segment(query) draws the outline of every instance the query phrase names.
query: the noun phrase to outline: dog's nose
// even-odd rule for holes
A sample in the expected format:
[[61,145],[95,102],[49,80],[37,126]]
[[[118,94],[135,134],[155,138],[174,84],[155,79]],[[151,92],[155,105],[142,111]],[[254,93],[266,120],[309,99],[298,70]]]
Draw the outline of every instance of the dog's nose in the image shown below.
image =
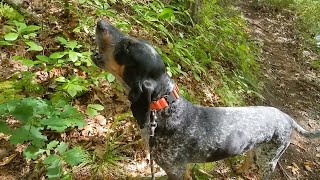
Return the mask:
[[101,20],[97,22],[97,28],[101,30],[108,30],[111,26],[112,25],[107,22],[103,20]]

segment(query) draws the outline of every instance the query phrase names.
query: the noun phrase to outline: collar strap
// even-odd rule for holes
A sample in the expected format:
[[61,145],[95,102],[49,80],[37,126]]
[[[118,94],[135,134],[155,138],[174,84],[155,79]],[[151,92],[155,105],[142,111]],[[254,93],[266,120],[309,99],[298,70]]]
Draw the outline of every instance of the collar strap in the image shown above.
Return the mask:
[[177,85],[175,85],[174,89],[169,93],[171,94],[166,95],[158,100],[156,101],[151,102],[150,107],[151,110],[161,110],[167,107],[178,99],[180,98],[179,93],[179,89]]

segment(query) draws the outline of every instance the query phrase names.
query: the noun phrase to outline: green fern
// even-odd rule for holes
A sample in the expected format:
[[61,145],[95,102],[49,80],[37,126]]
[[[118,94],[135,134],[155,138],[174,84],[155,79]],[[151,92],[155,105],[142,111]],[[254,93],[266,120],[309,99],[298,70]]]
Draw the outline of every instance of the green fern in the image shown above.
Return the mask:
[[0,17],[4,17],[4,18],[9,20],[12,21],[16,20],[17,21],[23,21],[24,19],[24,17],[17,11],[8,5],[3,2],[1,2],[0,5]]

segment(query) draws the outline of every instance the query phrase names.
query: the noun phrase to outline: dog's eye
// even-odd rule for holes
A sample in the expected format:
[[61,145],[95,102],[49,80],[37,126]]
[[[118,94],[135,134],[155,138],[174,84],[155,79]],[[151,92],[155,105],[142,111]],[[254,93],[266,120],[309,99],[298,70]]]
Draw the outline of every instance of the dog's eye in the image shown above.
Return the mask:
[[129,48],[131,44],[130,41],[127,43],[125,43],[123,48],[124,48],[125,53],[129,53]]

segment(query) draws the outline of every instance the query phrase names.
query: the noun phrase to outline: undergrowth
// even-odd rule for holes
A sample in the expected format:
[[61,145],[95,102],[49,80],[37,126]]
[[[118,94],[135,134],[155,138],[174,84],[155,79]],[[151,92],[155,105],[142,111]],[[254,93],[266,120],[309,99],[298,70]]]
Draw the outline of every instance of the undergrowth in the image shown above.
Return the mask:
[[[126,149],[136,141],[126,144],[125,137],[133,130],[126,130],[126,136],[114,132],[113,127],[109,127],[105,140],[105,145],[93,151],[85,148],[80,143],[69,144],[59,137],[69,133],[71,129],[85,126],[85,120],[91,120],[99,114],[104,108],[97,99],[95,92],[105,86],[104,79],[119,92],[123,94],[123,90],[115,80],[114,76],[107,72],[101,72],[90,60],[95,23],[97,19],[105,18],[123,31],[137,37],[149,40],[157,49],[164,59],[169,75],[178,80],[185,98],[201,103],[204,97],[199,95],[203,86],[210,87],[220,100],[211,105],[244,105],[246,97],[257,96],[260,88],[257,79],[259,68],[255,60],[257,49],[248,40],[244,21],[236,11],[228,6],[224,7],[215,1],[204,0],[196,20],[192,16],[187,1],[173,1],[169,3],[165,3],[159,0],[151,1],[112,0],[107,2],[94,0],[62,1],[52,1],[53,11],[60,8],[62,12],[70,11],[69,16],[62,20],[51,14],[46,15],[51,22],[57,21],[63,28],[57,32],[53,25],[46,22],[42,24],[32,24],[32,19],[26,19],[15,10],[4,3],[0,3],[0,22],[4,22],[4,26],[0,31],[0,45],[4,52],[14,52],[2,62],[18,61],[25,67],[4,79],[0,79],[0,132],[10,136],[9,140],[13,145],[22,144],[26,145],[24,155],[35,163],[41,163],[40,174],[44,171],[48,179],[71,179],[74,171],[80,168],[90,167],[92,176],[104,178],[122,176],[118,163],[126,159]],[[132,115],[127,112],[120,114],[113,111],[114,119],[132,119]],[[73,106],[78,103],[87,107],[80,111]],[[187,90],[188,83],[193,83],[191,89]],[[95,100],[80,101],[91,97]]]
[[[311,48],[314,51],[318,53],[320,52],[320,12],[320,1],[316,0],[264,0],[260,3],[271,6],[278,9],[289,9],[295,14],[296,18],[295,26],[298,31],[298,35],[300,36],[301,41],[303,45],[302,50],[307,50]],[[320,68],[320,61],[319,59],[312,62],[315,67]]]

